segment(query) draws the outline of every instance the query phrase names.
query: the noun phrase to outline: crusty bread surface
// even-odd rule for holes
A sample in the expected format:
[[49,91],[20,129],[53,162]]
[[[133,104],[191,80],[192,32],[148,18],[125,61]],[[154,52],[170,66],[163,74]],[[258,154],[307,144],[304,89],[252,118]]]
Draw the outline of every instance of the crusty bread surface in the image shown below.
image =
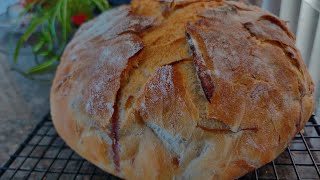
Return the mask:
[[83,157],[107,172],[125,179],[147,180],[166,179],[210,179],[225,180],[238,178],[250,171],[271,161],[283,152],[293,138],[304,126],[314,109],[313,84],[300,53],[295,46],[295,37],[288,29],[285,22],[259,8],[232,1],[184,0],[175,1],[171,0],[134,0],[130,6],[122,6],[106,12],[81,26],[67,47],[61,59],[51,91],[51,107],[53,122],[57,131],[70,147]]

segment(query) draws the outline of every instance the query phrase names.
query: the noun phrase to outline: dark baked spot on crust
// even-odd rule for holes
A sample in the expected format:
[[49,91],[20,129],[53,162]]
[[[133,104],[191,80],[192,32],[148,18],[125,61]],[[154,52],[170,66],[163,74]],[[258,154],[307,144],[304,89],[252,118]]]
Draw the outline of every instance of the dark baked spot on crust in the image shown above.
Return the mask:
[[134,114],[136,122],[138,122],[140,124],[144,124],[145,123],[143,119],[143,118],[140,113],[142,112],[136,111],[135,110]]
[[280,145],[281,140],[281,136],[279,134],[278,138],[278,142]]
[[173,157],[171,163],[172,161],[172,163],[175,167],[179,167],[180,163],[180,161],[178,157]]

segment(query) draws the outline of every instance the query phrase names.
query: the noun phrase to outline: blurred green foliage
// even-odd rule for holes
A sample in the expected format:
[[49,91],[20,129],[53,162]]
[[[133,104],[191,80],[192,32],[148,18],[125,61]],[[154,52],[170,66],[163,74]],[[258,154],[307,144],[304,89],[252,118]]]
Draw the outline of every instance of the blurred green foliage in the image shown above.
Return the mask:
[[31,68],[23,74],[30,75],[28,76],[55,70],[62,54],[68,42],[78,28],[75,24],[72,23],[72,17],[79,14],[85,14],[88,20],[100,13],[109,9],[110,7],[108,1],[104,0],[40,0],[36,1],[31,1],[31,3],[27,5],[22,15],[26,13],[33,13],[34,15],[26,30],[16,45],[14,56],[14,62],[17,62],[21,48],[25,42],[29,39],[31,35],[35,36],[36,42],[32,44],[32,49],[34,54],[40,61],[38,61],[36,66]]

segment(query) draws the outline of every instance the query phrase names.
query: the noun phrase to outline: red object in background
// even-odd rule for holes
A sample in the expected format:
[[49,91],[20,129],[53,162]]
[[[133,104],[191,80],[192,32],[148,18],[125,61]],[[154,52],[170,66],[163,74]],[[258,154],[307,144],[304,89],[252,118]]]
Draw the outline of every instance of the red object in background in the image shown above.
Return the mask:
[[85,22],[86,22],[87,19],[87,15],[85,14],[78,14],[76,15],[75,15],[71,17],[72,23],[78,26],[79,26]]

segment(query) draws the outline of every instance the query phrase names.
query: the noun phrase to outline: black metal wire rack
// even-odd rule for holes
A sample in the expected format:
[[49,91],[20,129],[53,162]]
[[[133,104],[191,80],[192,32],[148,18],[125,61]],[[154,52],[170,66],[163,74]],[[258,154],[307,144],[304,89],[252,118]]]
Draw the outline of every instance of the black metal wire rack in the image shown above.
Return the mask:
[[[99,169],[82,158],[69,148],[57,134],[54,128],[49,115],[41,121],[5,164],[0,170],[0,180],[21,179],[78,179],[105,179],[116,180],[117,178]],[[259,180],[280,179],[294,180],[295,179],[320,179],[320,174],[319,170],[320,162],[320,124],[314,115],[312,116],[302,132],[297,135],[285,152],[282,153],[277,159],[266,165],[246,175],[239,179],[255,179]]]

